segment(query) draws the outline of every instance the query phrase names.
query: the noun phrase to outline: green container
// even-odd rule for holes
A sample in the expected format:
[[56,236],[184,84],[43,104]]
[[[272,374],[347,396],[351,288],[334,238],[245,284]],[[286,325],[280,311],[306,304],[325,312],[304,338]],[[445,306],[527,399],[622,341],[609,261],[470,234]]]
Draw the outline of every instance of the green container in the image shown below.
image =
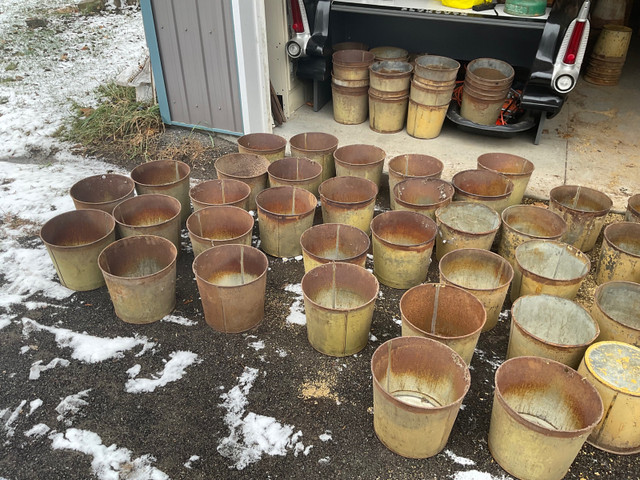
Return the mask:
[[505,13],[518,16],[540,16],[545,14],[547,5],[547,0],[506,0],[504,9]]

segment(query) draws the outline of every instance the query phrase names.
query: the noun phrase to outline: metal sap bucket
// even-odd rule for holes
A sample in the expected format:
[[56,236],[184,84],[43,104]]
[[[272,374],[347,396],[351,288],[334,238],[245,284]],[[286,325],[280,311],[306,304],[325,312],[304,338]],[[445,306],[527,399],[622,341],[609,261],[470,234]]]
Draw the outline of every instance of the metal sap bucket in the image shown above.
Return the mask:
[[231,205],[220,205],[203,208],[193,213],[188,219],[186,224],[193,249],[193,254],[195,258],[202,252],[218,245],[229,244],[238,244],[251,245],[254,217],[245,210]]
[[370,247],[370,241],[368,235],[356,227],[344,224],[327,223],[314,226],[305,231],[300,237],[305,273],[322,264],[338,261],[355,264],[365,268],[366,256]]
[[498,464],[509,473],[517,478],[535,480],[558,480],[563,478],[591,432],[603,416],[603,404],[597,391],[584,377],[565,365],[555,361],[538,357],[517,357],[506,361],[496,370],[494,397],[488,439],[489,450]]
[[101,210],[83,209],[63,213],[52,218],[43,225],[40,231],[40,237],[45,245],[58,275],[60,283],[67,288],[78,291],[92,290],[103,286],[105,282],[97,262],[98,256],[102,250],[116,240],[115,221],[111,215]]
[[460,65],[457,61],[447,57],[432,55],[423,55],[415,59],[415,77],[419,80],[423,79],[434,82],[442,82],[446,83],[455,82]]
[[586,442],[602,450],[616,454],[628,455],[640,453],[640,425],[637,420],[640,416],[640,382],[638,382],[638,372],[640,372],[640,350],[637,346],[633,346],[620,342],[607,342],[595,343],[588,348],[578,370],[595,388],[599,393],[607,413],[593,430]]
[[369,78],[369,66],[375,61],[375,55],[370,52],[354,49],[347,49],[334,52],[332,56],[333,74],[336,78],[343,80],[363,80]]
[[136,191],[138,195],[149,194],[162,194],[171,196],[179,200],[181,204],[181,223],[183,226],[191,212],[191,208],[189,195],[190,185],[190,167],[184,162],[172,160],[158,160],[144,163],[138,166],[131,171],[131,177],[134,181],[136,186]]
[[248,205],[249,210],[255,210],[256,206],[255,199],[256,195],[267,187],[267,183],[268,179],[267,170],[270,163],[267,158],[261,155],[235,153],[231,153],[223,156],[217,159],[214,164],[218,178],[223,179],[233,179],[241,181],[247,184],[251,190]]
[[591,314],[600,326],[600,334],[597,341],[620,341],[640,347],[640,285],[632,282],[613,281],[601,285],[594,291],[594,302],[591,309]]
[[447,182],[434,178],[409,178],[396,184],[391,192],[392,206],[393,210],[406,210],[420,213],[434,220],[436,210],[451,203],[453,198],[454,190],[453,186]]
[[512,317],[507,355],[507,359],[522,356],[535,356],[551,359],[577,369],[587,348],[595,341],[600,332],[598,324],[582,306],[567,299],[550,295],[542,294],[522,296],[514,302],[511,309]]
[[245,183],[239,180],[227,179],[215,179],[202,182],[190,189],[190,198],[193,206],[194,212],[207,207],[219,205],[227,205],[234,206],[248,210],[251,188]]
[[335,176],[335,166],[333,157],[333,153],[338,147],[339,140],[334,136],[326,133],[318,132],[308,132],[296,135],[290,138],[289,142],[292,156],[305,157],[317,162],[322,166],[322,173],[321,177],[322,181]]
[[604,230],[604,235],[595,280],[598,285],[614,280],[629,281],[640,283],[640,223],[628,222],[621,222],[608,225]]
[[165,238],[151,235],[126,237],[113,243],[103,250],[98,259],[98,264],[103,273],[116,314],[119,318],[128,323],[139,324],[150,323],[161,319],[172,311],[175,305],[176,266],[177,250],[174,244]]
[[360,124],[366,121],[368,116],[368,85],[358,87],[352,86],[343,86],[333,80],[331,84],[333,104],[333,112],[334,120],[338,123],[346,125],[355,125]]
[[293,257],[301,254],[300,238],[303,232],[312,226],[317,202],[316,197],[310,192],[300,188],[287,186],[269,188],[259,193],[256,198],[261,244],[261,248],[270,255],[278,257]]
[[264,156],[270,162],[283,158],[285,155],[285,150],[287,143],[286,139],[277,135],[269,133],[252,133],[241,136],[238,140],[238,149],[239,153],[246,153],[260,155]]
[[632,195],[628,200],[628,202],[625,217],[625,221],[632,222],[640,223],[640,194]]
[[477,297],[483,304],[487,316],[483,331],[491,330],[496,325],[504,303],[513,275],[513,269],[507,261],[498,255],[488,250],[465,248],[450,252],[443,256],[439,263],[440,282],[453,285],[462,288]]
[[437,229],[435,222],[429,218],[416,212],[402,211],[388,211],[376,216],[371,222],[374,268],[374,273],[380,282],[393,288],[406,289],[422,283],[426,280]]
[[[395,185],[404,180],[411,178],[433,178],[440,179],[444,165],[439,159],[428,155],[418,154],[405,154],[393,157],[389,162],[388,166],[389,186],[389,191],[393,193]],[[395,199],[392,194],[390,200],[392,209],[395,209]]]
[[386,153],[381,148],[371,145],[356,144],[338,148],[334,153],[334,156],[337,176],[351,176],[365,178],[372,181],[379,187]]
[[401,95],[397,97],[388,92],[380,92],[370,87],[368,93],[369,123],[371,130],[380,133],[395,133],[400,131],[404,128],[407,115],[408,91],[398,92]]
[[193,263],[193,269],[201,299],[206,322],[214,330],[225,333],[239,333],[255,327],[261,323],[264,317],[264,309],[267,274],[269,263],[266,255],[256,248],[246,245],[228,244],[214,247],[197,256]]
[[516,205],[521,203],[528,184],[535,167],[532,162],[522,157],[516,155],[505,153],[487,153],[477,157],[477,168],[497,173],[512,181],[514,186],[512,193],[509,199],[509,205]]
[[318,188],[322,180],[322,166],[318,163],[307,158],[301,157],[287,157],[273,162],[268,169],[269,183],[271,187],[282,186],[292,186],[305,189],[309,191],[316,196],[318,195]]
[[342,42],[332,45],[331,47],[334,52],[342,50],[361,50],[368,51],[370,47],[366,44],[361,42],[349,41]]
[[378,91],[385,92],[403,92],[409,89],[413,67],[410,63],[402,61],[378,61],[369,66],[370,87]]
[[398,47],[388,46],[381,46],[379,47],[372,48],[368,51],[374,54],[376,62],[386,61],[401,62],[407,62],[409,55],[408,51],[404,49]]
[[416,286],[405,292],[400,301],[400,308],[402,319],[402,336],[417,336],[430,338],[438,341],[450,347],[460,355],[467,365],[471,362],[475,347],[486,321],[486,313],[483,305],[475,296],[459,287],[450,285],[429,283]]
[[341,223],[356,227],[368,234],[370,233],[370,223],[373,217],[378,188],[374,182],[363,178],[355,177],[334,177],[323,182],[319,188],[323,223]]
[[515,73],[513,67],[507,63],[497,59],[487,58],[477,58],[468,63],[465,75],[460,112],[462,117],[480,125],[495,125],[503,105],[508,95]]
[[301,285],[304,297],[308,339],[313,348],[324,354],[339,357],[352,355],[362,350],[367,344],[376,300],[379,290],[379,285],[374,275],[362,267],[347,263],[333,262],[318,266],[304,275]]
[[448,108],[448,104],[440,106],[424,105],[416,102],[410,98],[408,106],[407,119],[407,125],[406,130],[409,135],[416,138],[426,139],[430,139],[438,137],[441,131]]
[[566,221],[568,229],[562,240],[584,252],[590,251],[595,245],[612,205],[611,199],[605,194],[596,190],[580,186],[563,185],[552,189],[550,193],[549,209],[559,214]]
[[504,209],[510,205],[510,198],[514,187],[512,181],[497,173],[486,170],[467,170],[455,174],[452,179],[452,183],[456,191],[454,196],[454,200],[459,201],[465,201],[479,203],[486,205],[492,208],[500,214]]
[[122,201],[134,196],[135,182],[129,177],[116,174],[102,174],[85,178],[75,183],[70,189],[70,193],[76,209],[95,209],[104,211],[110,214],[115,206]]
[[470,387],[470,376],[468,367],[457,353],[445,345],[430,339],[418,337],[401,337],[392,339],[379,346],[372,356],[371,363],[373,390],[374,429],[381,442],[394,453],[411,458],[427,458],[435,455],[444,449],[463,400]]

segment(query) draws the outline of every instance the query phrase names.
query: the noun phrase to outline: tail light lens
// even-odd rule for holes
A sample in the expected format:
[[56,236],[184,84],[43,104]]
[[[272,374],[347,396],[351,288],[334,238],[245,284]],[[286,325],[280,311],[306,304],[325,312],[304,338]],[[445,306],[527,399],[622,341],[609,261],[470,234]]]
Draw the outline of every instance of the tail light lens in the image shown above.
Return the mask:
[[291,11],[292,19],[292,28],[295,33],[304,33],[304,23],[299,3],[299,0],[290,0]]
[[563,58],[563,63],[570,65],[575,64],[578,53],[585,28],[586,21],[576,21],[573,26],[573,28],[570,39],[565,54]]

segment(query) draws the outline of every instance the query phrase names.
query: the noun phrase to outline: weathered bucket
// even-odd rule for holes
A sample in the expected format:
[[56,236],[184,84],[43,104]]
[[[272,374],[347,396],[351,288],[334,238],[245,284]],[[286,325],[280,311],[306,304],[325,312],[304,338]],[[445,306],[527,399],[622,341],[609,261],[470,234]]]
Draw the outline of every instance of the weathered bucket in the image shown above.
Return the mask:
[[150,323],[161,319],[172,311],[175,305],[176,264],[177,250],[174,244],[165,238],[151,235],[126,237],[113,243],[103,250],[98,259],[98,264],[103,273],[116,314],[119,318],[128,323],[139,324]]
[[124,201],[117,205],[113,211],[113,216],[117,224],[117,230],[119,238],[141,235],[154,235],[165,238],[174,244],[178,252],[180,251],[181,233],[180,219],[181,205],[177,199],[168,195],[154,194],[148,194],[137,196]]
[[400,301],[400,308],[402,319],[402,336],[417,336],[430,338],[438,341],[450,347],[460,355],[466,364],[470,364],[478,339],[486,321],[486,312],[481,302],[472,294],[458,287],[451,285],[426,283],[414,287],[405,292]]
[[482,302],[486,312],[486,322],[482,331],[491,330],[496,325],[511,282],[513,278],[513,269],[509,263],[498,255],[487,250],[469,248],[465,248],[450,252],[443,256],[439,263],[440,282],[460,287],[472,294]]
[[238,149],[239,153],[246,153],[264,156],[270,162],[283,158],[285,155],[285,150],[287,143],[286,139],[277,135],[269,133],[252,133],[241,136],[238,140]]
[[370,223],[373,217],[378,188],[375,183],[364,178],[346,176],[332,178],[325,181],[319,186],[323,223],[339,223],[353,226],[369,234],[370,230]]
[[515,205],[505,208],[501,214],[503,227],[498,249],[499,254],[515,268],[515,249],[524,242],[534,239],[545,240],[561,240],[567,229],[566,222],[557,214],[545,208],[531,205]]
[[611,200],[606,194],[590,188],[579,186],[564,185],[553,188],[550,192],[549,210],[559,214],[567,224],[567,231],[562,240],[585,252],[590,251],[594,246],[605,222],[606,218],[613,204]]
[[301,285],[304,297],[308,339],[313,348],[324,354],[339,357],[352,355],[362,350],[367,345],[376,300],[379,290],[379,285],[374,275],[362,267],[353,264],[338,262],[333,262],[318,266],[304,275]]
[[591,311],[593,318],[598,322],[600,329],[600,335],[597,341],[620,341],[640,347],[640,285],[632,282],[613,281],[601,285],[594,291],[594,301]]
[[376,90],[387,92],[399,92],[408,91],[413,69],[412,65],[407,62],[389,61],[374,62],[369,68],[370,76],[370,87]]
[[520,296],[545,293],[572,300],[576,295],[590,268],[589,258],[582,252],[573,246],[558,241],[542,240],[530,240],[517,247],[515,251],[516,264],[514,268],[514,277],[511,290],[511,300],[515,301]]
[[202,182],[190,189],[190,196],[194,212],[210,206],[221,205],[229,205],[234,206],[248,210],[249,200],[251,189],[247,184],[239,180],[227,179],[215,179]]
[[249,210],[255,210],[256,207],[255,198],[258,193],[267,187],[268,177],[267,170],[270,163],[264,156],[251,154],[232,153],[222,156],[215,161],[214,165],[218,179],[233,179],[242,181],[248,185],[251,189],[248,205]]
[[423,79],[435,82],[441,82],[446,83],[455,82],[460,65],[457,61],[447,57],[432,55],[425,55],[417,58],[415,62],[415,79],[419,80]]
[[470,386],[470,376],[468,367],[456,352],[445,345],[431,339],[418,337],[400,337],[389,340],[378,347],[371,358],[371,367],[373,386],[374,429],[381,442],[394,453],[411,458],[426,458],[436,455],[445,447],[462,402]]
[[488,170],[499,174],[512,181],[514,186],[512,193],[509,199],[509,205],[516,205],[521,203],[531,176],[535,168],[534,164],[530,161],[522,157],[516,155],[504,153],[487,153],[477,157],[477,163],[478,169]]
[[604,236],[595,280],[598,285],[614,280],[629,281],[640,283],[640,224],[632,222],[619,222],[608,225],[604,230]]
[[372,48],[368,51],[375,55],[375,62],[385,61],[402,62],[407,62],[409,55],[407,50],[401,48],[390,46],[381,46],[379,47]]
[[453,186],[447,182],[436,178],[409,178],[394,185],[392,192],[392,209],[413,211],[427,216],[435,221],[435,211],[439,208],[447,205],[451,203],[454,192]]
[[332,223],[326,223],[309,228],[300,237],[305,273],[322,264],[338,261],[358,265],[365,268],[366,258],[370,245],[370,241],[368,235],[358,228],[349,225]]
[[134,196],[135,184],[131,178],[123,175],[113,174],[102,174],[85,178],[75,183],[70,189],[70,193],[76,209],[96,209],[111,213],[116,205],[122,201]]
[[595,341],[600,332],[597,322],[591,316],[582,306],[567,299],[546,294],[522,296],[514,302],[511,311],[512,317],[508,347],[507,358],[511,358],[523,356],[534,356],[552,359],[577,370],[587,348]]
[[433,220],[419,213],[407,211],[388,211],[376,216],[371,222],[374,268],[374,273],[381,283],[396,289],[406,289],[422,283],[426,280],[428,268],[431,262],[431,256],[437,231],[437,226]]
[[334,44],[331,47],[334,52],[344,50],[361,50],[368,51],[370,47],[366,44],[361,42],[347,41],[346,42],[342,42]]
[[440,208],[435,212],[436,220],[439,230],[436,241],[436,258],[439,260],[448,252],[463,248],[476,248],[490,250],[500,225],[500,216],[492,209],[486,205],[468,202],[453,202]]
[[374,62],[375,56],[373,53],[367,51],[346,49],[334,52],[332,56],[333,74],[336,78],[344,80],[363,80],[369,78],[369,66]]
[[488,58],[478,58],[470,62],[467,66],[463,88],[462,101],[460,110],[461,116],[475,123],[483,125],[494,125],[499,115],[510,88],[515,73],[511,65],[500,60]]
[[[589,59],[584,77],[586,81],[599,85],[617,85],[619,81],[626,58],[632,35],[632,29],[623,25],[625,19],[623,18],[620,25],[610,24],[603,27],[595,43],[590,59]],[[624,2],[615,2],[623,7],[621,8],[624,18]],[[603,1],[598,4],[614,4],[614,2],[605,2]]]
[[410,95],[411,100],[421,105],[430,106],[448,106],[451,100],[453,91],[455,86],[455,81],[453,81],[448,84],[443,84],[427,85],[414,79],[411,84]]
[[606,414],[594,429],[588,439],[588,443],[602,450],[613,453],[626,455],[640,453],[640,425],[637,420],[640,416],[640,384],[638,380],[640,373],[640,351],[638,347],[619,342],[599,342],[588,348],[578,370],[597,390],[602,400]]
[[440,134],[449,105],[437,106],[421,105],[409,99],[407,118],[407,133],[416,138],[429,139],[436,138]]
[[318,195],[318,188],[322,180],[322,165],[312,160],[302,157],[288,157],[273,162],[268,169],[269,182],[271,187],[282,186],[293,186],[305,189],[316,196]]
[[536,480],[558,480],[564,477],[587,438],[603,416],[603,404],[595,388],[581,375],[561,363],[537,357],[517,357],[506,361],[496,370],[494,397],[488,439],[489,450],[498,464],[509,473],[517,478]]
[[288,186],[270,188],[261,192],[256,198],[261,244],[261,248],[270,255],[278,257],[293,257],[301,254],[300,237],[302,233],[313,225],[314,214],[317,203],[316,197],[310,192],[300,188]]
[[238,244],[251,245],[254,222],[253,216],[243,209],[230,205],[220,205],[203,208],[193,213],[188,219],[186,224],[193,249],[193,254],[195,258],[202,252],[218,245],[229,244]]
[[255,327],[260,324],[264,317],[264,309],[267,274],[269,263],[266,255],[257,249],[246,245],[220,245],[207,250],[194,259],[193,267],[207,324],[215,330],[225,333],[239,333]]
[[308,158],[322,165],[322,181],[335,176],[335,166],[333,157],[333,153],[338,147],[338,139],[334,136],[326,133],[318,132],[309,132],[296,135],[290,138],[291,156],[299,156]]
[[337,176],[349,176],[365,178],[371,180],[379,187],[386,153],[381,148],[371,145],[355,144],[338,148],[334,153],[334,156]]
[[629,198],[626,211],[625,217],[625,221],[632,222],[640,223],[640,194],[635,194]]
[[101,251],[116,239],[115,222],[112,216],[104,211],[91,209],[84,209],[62,213],[47,221],[40,230],[40,237],[45,245],[58,275],[60,283],[67,288],[78,291],[92,290],[103,286],[105,282],[97,263],[98,257]]
[[172,160],[157,160],[144,163],[138,166],[131,171],[131,177],[134,181],[137,195],[150,194],[162,194],[171,196],[179,200],[181,204],[181,223],[183,226],[191,212],[191,207],[189,195],[190,185],[190,167],[184,162]]
[[[440,178],[444,165],[439,159],[428,155],[418,154],[404,154],[393,157],[388,163],[389,187],[389,192],[393,192],[396,184],[406,179],[413,178]],[[395,199],[392,193],[390,199],[392,209],[395,209]]]
[[354,88],[348,87],[343,87],[332,83],[333,110],[334,120],[340,124],[351,125],[359,124],[365,122],[368,116],[368,86]]
[[332,75],[332,84],[341,87],[346,87],[350,89],[368,87],[370,83],[368,78],[359,80],[345,80],[337,78]]
[[512,181],[495,172],[480,170],[467,170],[456,173],[451,180],[456,192],[454,196],[454,200],[480,203],[488,206],[494,209],[499,215],[510,203],[510,198],[515,186]]
[[370,128],[379,133],[395,133],[400,131],[404,128],[407,113],[408,93],[400,97],[395,98],[387,98],[377,95],[373,89],[369,89],[369,120]]

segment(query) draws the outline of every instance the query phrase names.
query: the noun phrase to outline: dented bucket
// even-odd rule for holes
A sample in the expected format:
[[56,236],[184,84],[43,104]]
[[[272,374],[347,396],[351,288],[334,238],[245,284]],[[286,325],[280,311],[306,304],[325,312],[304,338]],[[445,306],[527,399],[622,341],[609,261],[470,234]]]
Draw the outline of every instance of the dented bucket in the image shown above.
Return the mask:
[[374,182],[363,178],[346,176],[332,178],[325,181],[319,186],[323,223],[341,223],[356,227],[368,234],[370,233],[370,223],[373,217],[376,197],[379,189]]
[[512,193],[509,199],[509,205],[516,205],[521,203],[528,184],[532,174],[535,168],[532,162],[522,157],[516,155],[505,153],[487,153],[477,157],[477,163],[478,169],[483,169],[497,173],[512,181],[514,186]]
[[615,280],[640,283],[640,223],[628,222],[621,222],[608,225],[604,230],[604,237],[597,269],[595,280],[598,285]]
[[268,169],[269,183],[271,187],[282,186],[292,186],[304,189],[310,192],[316,196],[318,195],[318,188],[322,180],[322,166],[318,163],[307,158],[301,157],[287,157],[273,162]]
[[371,145],[356,144],[338,148],[334,153],[336,172],[336,176],[350,176],[364,178],[373,181],[379,188],[386,153],[381,148]]
[[249,200],[251,189],[247,184],[239,180],[227,179],[215,179],[202,182],[190,189],[190,196],[194,212],[207,207],[218,205],[227,205],[234,206],[248,210]]
[[230,205],[219,205],[203,208],[193,213],[188,219],[186,224],[193,249],[194,257],[214,246],[226,244],[238,244],[251,245],[252,231],[254,224],[253,216],[243,209]]
[[122,175],[114,174],[102,174],[85,178],[75,183],[70,189],[70,193],[76,209],[96,209],[111,213],[116,205],[122,201],[134,196],[135,184],[131,178]]
[[268,179],[267,170],[270,163],[264,156],[252,154],[232,153],[220,157],[215,161],[214,166],[219,179],[233,179],[241,181],[247,184],[251,190],[248,205],[249,210],[254,210],[256,207],[255,198],[258,193],[266,188]]
[[640,347],[640,285],[632,282],[613,281],[605,283],[596,288],[594,295],[594,302],[591,309],[591,314],[600,326],[600,334],[597,341],[616,341],[623,342]]
[[264,156],[270,162],[283,158],[285,155],[285,150],[287,143],[286,139],[277,135],[269,133],[252,133],[241,136],[238,140],[238,149],[239,153],[246,153],[260,155]]
[[338,139],[334,136],[326,133],[318,132],[309,132],[296,135],[290,138],[291,156],[306,157],[318,163],[322,166],[322,172],[321,177],[322,181],[335,176],[335,166],[333,157],[333,153],[338,147]]
[[[389,184],[389,191],[393,192],[395,185],[400,182],[410,178],[440,178],[444,166],[440,160],[432,156],[420,154],[406,154],[393,157],[389,162],[388,166]],[[395,200],[392,194],[390,200],[392,209],[395,209]]]
[[311,227],[300,236],[305,273],[322,264],[338,261],[358,265],[365,268],[366,258],[370,245],[369,236],[356,227],[344,224],[327,223]]
[[628,201],[625,217],[625,221],[632,222],[640,223],[640,194],[637,194],[630,197]]
[[491,207],[500,215],[504,209],[510,205],[510,199],[514,186],[512,181],[495,172],[480,170],[468,170],[456,173],[451,180],[456,192],[453,200],[480,203]]
[[452,185],[442,180],[434,178],[408,178],[395,185],[391,191],[392,207],[395,210],[406,210],[420,213],[434,220],[436,210],[451,203],[454,193],[454,189]]

